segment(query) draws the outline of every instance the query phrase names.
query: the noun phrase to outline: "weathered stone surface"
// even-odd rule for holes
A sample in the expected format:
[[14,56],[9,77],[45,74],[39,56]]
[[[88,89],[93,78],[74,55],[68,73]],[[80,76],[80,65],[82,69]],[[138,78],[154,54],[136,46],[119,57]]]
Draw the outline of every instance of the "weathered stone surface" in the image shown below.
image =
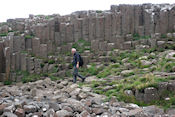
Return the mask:
[[41,55],[40,54],[40,39],[38,38],[33,38],[32,41],[32,52],[37,56]]
[[56,112],[57,117],[69,117],[74,115],[72,113],[65,110],[61,110]]
[[87,110],[83,103],[81,103],[81,102],[74,99],[67,99],[67,103],[69,103],[71,107],[72,107],[74,111],[81,112],[85,110]]
[[33,113],[37,111],[37,108],[35,106],[31,105],[24,105],[24,109],[26,113]]
[[40,55],[39,53],[40,57],[47,58],[47,53],[48,55],[47,50],[47,44],[40,44]]
[[150,88],[146,88],[144,91],[144,100],[147,104],[148,103],[154,100],[158,100],[159,98],[158,92],[156,88],[152,87],[148,87]]
[[126,41],[128,42],[124,42],[123,45],[123,49],[128,49],[126,50],[132,49],[132,42],[130,41]]
[[0,117],[18,117],[18,116],[10,112],[7,112],[3,113],[4,114]]
[[27,54],[25,53],[21,53],[21,66],[20,70],[25,71],[27,70]]
[[25,111],[22,109],[18,108],[15,110],[15,114],[19,117],[25,117]]
[[40,59],[34,59],[34,69],[35,73],[40,74],[41,72],[41,66],[42,60]]

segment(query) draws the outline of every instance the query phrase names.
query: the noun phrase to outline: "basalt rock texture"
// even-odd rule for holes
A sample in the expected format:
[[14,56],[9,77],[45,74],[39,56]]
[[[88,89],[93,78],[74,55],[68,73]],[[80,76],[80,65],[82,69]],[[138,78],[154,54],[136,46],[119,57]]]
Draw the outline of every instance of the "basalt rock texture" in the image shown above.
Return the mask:
[[[70,51],[75,42],[79,42],[80,38],[90,43],[89,47],[94,53],[89,53],[88,50],[84,57],[87,64],[90,58],[94,56],[93,54],[99,54],[101,52],[105,52],[110,51],[114,49],[136,49],[154,47],[164,47],[168,44],[174,44],[175,32],[175,4],[156,4],[158,5],[150,4],[144,4],[142,5],[112,5],[110,10],[104,11],[81,11],[75,12],[69,15],[64,16],[56,15],[58,14],[47,16],[39,15],[37,16],[31,15],[27,18],[8,19],[6,23],[1,23],[0,32],[1,35],[0,40],[0,80],[3,81],[13,77],[15,75],[10,73],[13,71],[20,70],[38,74],[49,71],[52,67],[51,65],[42,66],[43,59],[48,58],[49,55],[64,54]],[[105,56],[98,59],[101,61],[108,61],[109,57]],[[61,69],[67,68],[65,64]],[[144,39],[139,40],[141,38],[148,38]],[[67,61],[71,60],[68,57]],[[59,73],[64,75],[64,72]]]
[[129,103],[119,102],[114,98],[108,101],[104,101],[105,96],[93,93],[91,87],[80,87],[76,84],[72,84],[71,80],[68,78],[63,81],[62,80],[55,82],[50,80],[50,78],[43,78],[45,79],[30,83],[5,86],[0,87],[0,116],[3,117],[122,117],[129,117],[133,116],[138,117],[153,117],[162,116],[166,117],[173,116],[174,111],[169,110],[166,112],[162,109],[155,106],[141,107],[135,104]]

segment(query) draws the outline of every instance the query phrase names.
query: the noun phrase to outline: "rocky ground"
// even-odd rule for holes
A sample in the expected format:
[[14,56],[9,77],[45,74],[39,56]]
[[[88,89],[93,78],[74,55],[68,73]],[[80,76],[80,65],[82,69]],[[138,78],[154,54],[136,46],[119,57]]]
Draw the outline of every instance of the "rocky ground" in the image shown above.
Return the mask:
[[[64,80],[52,81],[48,78],[34,82],[24,83],[26,84],[19,83],[14,85],[4,86],[0,86],[0,113],[1,117],[73,117],[71,116],[78,117],[135,117],[153,117],[151,116],[160,117],[169,117],[175,114],[175,110],[170,110],[165,112],[164,110],[155,106],[141,107],[135,104],[129,103],[119,102],[113,97],[108,101],[105,100],[106,96],[93,93],[92,88],[84,86],[80,87],[78,84],[79,81],[75,84],[72,83],[72,79],[66,77]],[[85,82],[87,83],[91,83],[92,77],[88,77]]]

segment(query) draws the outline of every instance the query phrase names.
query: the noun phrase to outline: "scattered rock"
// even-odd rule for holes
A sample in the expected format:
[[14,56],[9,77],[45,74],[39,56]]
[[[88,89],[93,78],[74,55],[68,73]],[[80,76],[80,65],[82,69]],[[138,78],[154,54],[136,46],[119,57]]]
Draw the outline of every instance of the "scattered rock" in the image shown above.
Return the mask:
[[70,117],[74,115],[72,113],[67,111],[68,110],[61,110],[56,112],[57,117]]

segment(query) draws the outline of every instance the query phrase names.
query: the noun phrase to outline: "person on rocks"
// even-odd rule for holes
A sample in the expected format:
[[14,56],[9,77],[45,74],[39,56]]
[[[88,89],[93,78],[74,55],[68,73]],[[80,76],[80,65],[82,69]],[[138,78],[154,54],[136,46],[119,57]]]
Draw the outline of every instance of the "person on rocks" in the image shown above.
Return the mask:
[[73,67],[73,82],[76,83],[77,77],[77,76],[81,78],[83,83],[85,79],[85,77],[81,76],[78,72],[79,66],[80,68],[81,57],[79,53],[77,52],[75,48],[72,48],[71,53],[72,51],[73,57],[73,63],[72,61]]

